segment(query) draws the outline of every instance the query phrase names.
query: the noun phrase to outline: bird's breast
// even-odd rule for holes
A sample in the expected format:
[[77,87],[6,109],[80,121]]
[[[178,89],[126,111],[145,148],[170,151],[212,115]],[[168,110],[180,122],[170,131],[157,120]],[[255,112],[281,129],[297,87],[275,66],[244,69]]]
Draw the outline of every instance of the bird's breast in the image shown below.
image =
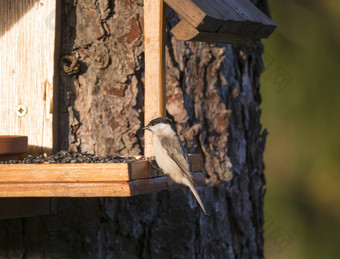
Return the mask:
[[158,138],[155,135],[154,140],[154,148],[156,161],[158,165],[163,171],[166,174],[170,176],[170,178],[174,180],[175,182],[182,183],[182,175],[181,170],[177,164],[168,154],[166,150],[162,145]]

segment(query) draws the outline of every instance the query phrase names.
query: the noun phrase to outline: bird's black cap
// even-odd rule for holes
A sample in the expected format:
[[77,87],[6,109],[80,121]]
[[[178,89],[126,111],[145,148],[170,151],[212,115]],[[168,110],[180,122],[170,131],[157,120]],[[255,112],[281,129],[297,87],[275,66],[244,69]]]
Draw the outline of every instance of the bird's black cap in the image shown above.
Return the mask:
[[174,124],[170,119],[162,117],[157,117],[159,118],[156,118],[150,121],[148,125],[145,127],[147,128],[151,126],[153,126],[161,123],[170,125],[172,129],[176,132],[176,129]]
[[153,126],[158,124],[161,123],[172,125],[173,123],[170,119],[162,117],[157,117],[159,118],[156,118],[150,121],[148,125],[149,126]]

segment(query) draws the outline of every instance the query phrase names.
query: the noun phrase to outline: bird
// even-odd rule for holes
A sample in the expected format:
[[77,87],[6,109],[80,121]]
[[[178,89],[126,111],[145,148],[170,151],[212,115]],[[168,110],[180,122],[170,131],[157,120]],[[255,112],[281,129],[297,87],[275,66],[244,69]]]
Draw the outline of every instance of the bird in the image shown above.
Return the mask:
[[168,175],[174,182],[188,186],[192,192],[203,211],[206,215],[208,215],[197,191],[194,179],[192,173],[192,169],[188,157],[186,150],[184,147],[182,142],[177,133],[174,123],[170,119],[162,117],[158,117],[150,121],[147,126],[143,129],[151,132],[153,136],[153,144],[156,162],[165,175]]

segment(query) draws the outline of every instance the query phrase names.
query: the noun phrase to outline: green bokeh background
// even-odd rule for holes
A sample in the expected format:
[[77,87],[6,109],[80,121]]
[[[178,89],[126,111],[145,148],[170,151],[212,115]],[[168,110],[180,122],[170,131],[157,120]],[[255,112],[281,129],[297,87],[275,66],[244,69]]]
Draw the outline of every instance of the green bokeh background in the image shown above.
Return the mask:
[[262,108],[262,125],[269,130],[265,155],[267,190],[265,202],[265,256],[270,259],[297,258],[319,259],[340,258],[340,108],[340,1],[328,0],[292,0],[280,1],[269,0],[272,18],[279,25],[273,35],[263,41],[265,46],[264,58],[265,70],[261,78]]

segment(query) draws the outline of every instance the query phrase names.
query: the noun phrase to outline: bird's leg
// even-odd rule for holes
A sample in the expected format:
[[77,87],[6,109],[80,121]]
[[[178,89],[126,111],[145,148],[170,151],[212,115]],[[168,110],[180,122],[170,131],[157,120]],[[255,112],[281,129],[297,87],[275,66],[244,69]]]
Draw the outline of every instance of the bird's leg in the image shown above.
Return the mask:
[[169,181],[171,181],[170,177],[168,175],[166,183],[166,188],[168,189],[170,185]]
[[159,168],[157,164],[156,166],[154,163],[155,162],[154,157],[147,157],[147,159],[149,162],[151,169],[152,170],[153,170],[157,171],[156,176],[159,176],[159,172],[161,174],[165,174],[164,173],[162,170],[162,169]]

